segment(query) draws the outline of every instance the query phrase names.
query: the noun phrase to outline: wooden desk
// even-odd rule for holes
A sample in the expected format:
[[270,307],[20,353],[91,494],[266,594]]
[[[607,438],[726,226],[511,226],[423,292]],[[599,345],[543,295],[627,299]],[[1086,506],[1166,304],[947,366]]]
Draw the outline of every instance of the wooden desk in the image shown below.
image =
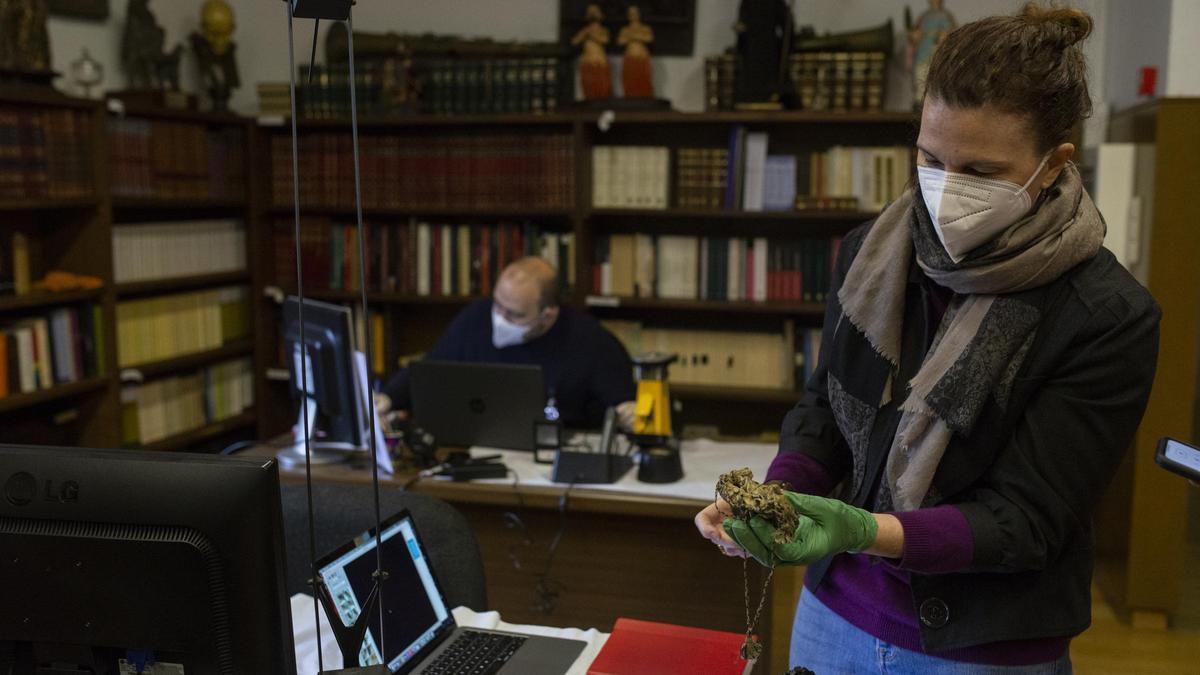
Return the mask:
[[[451,502],[467,517],[477,537],[484,560],[490,609],[498,610],[508,622],[610,630],[619,616],[738,632],[745,631],[743,562],[722,555],[696,532],[692,518],[707,502],[696,499],[628,494],[576,487],[570,490],[565,517],[557,511],[566,487],[422,480],[409,489]],[[777,570],[757,632],[766,639],[766,651],[756,671],[776,673],[786,670],[787,646],[799,575],[795,568]],[[313,481],[326,483],[371,484],[371,469],[336,465],[313,467]],[[557,594],[555,605],[548,613],[538,608],[537,583],[546,565],[549,546],[564,519],[566,526],[548,575]],[[749,562],[750,601],[756,605],[764,577],[762,567]],[[381,475],[381,489],[400,489],[414,474]],[[527,546],[521,532],[506,525],[505,512],[518,513],[533,542]],[[281,470],[281,481],[302,484],[305,475],[303,469]],[[249,449],[243,454],[271,455],[271,447]],[[739,462],[732,456],[730,467]]]

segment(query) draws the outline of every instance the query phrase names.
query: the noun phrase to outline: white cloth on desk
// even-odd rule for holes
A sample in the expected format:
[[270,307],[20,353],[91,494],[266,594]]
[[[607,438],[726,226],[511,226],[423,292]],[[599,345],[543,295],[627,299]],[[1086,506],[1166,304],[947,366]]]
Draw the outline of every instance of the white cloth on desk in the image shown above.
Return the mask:
[[[460,627],[489,629],[579,640],[587,642],[586,647],[568,671],[568,675],[586,675],[587,669],[596,657],[609,635],[593,629],[559,628],[511,624],[501,621],[498,612],[478,613],[464,607],[457,607],[451,611],[455,620]],[[297,594],[291,597],[291,609],[296,653],[297,675],[315,675],[319,672],[317,650],[317,633],[314,622],[313,597],[306,594]],[[320,611],[322,647],[325,669],[341,668],[343,664],[332,630],[322,606]]]
[[[777,453],[777,443],[731,443],[701,439],[684,441],[681,446],[681,460],[684,472],[683,478],[675,483],[655,484],[638,482],[636,466],[614,484],[588,484],[586,489],[609,491],[651,496],[684,498],[711,502],[714,496],[716,482],[720,475],[732,469],[746,467],[752,470],[756,479],[762,481],[771,462]],[[471,449],[472,456],[499,454],[502,462],[517,475],[519,484],[529,486],[564,486],[550,480],[552,469],[551,465],[535,463],[531,452],[476,447]],[[501,484],[512,482],[510,477],[503,479],[489,479],[478,481]],[[597,437],[589,435],[584,438],[594,447],[597,443]]]

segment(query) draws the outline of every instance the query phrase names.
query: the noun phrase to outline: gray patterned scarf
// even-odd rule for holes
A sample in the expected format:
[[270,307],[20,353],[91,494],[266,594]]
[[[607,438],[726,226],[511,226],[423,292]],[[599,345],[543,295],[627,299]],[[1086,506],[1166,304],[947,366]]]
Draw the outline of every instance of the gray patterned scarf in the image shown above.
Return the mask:
[[[928,278],[958,294],[943,317],[921,367],[910,382],[876,502],[876,509],[913,510],[927,503],[934,474],[954,433],[968,435],[990,395],[1003,402],[1041,320],[1040,309],[1009,295],[1044,286],[1097,253],[1103,242],[1105,227],[1074,166],[1069,164],[1030,214],[956,265],[948,256],[937,237],[925,206],[914,188],[887,207],[867,233],[838,294],[845,318],[890,366],[890,374],[878,400],[845,400],[849,395],[830,374],[831,403],[844,437],[864,439],[870,431],[856,428],[889,402],[899,366],[909,260],[915,258]],[[869,415],[846,415],[846,410],[873,412]]]

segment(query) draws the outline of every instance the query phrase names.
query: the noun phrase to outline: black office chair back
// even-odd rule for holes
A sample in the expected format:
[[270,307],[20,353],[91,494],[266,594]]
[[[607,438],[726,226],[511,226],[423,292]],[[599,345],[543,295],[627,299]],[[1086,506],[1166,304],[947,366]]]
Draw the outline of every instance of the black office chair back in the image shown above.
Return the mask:
[[[380,514],[384,520],[405,508],[409,510],[421,536],[435,574],[451,607],[464,606],[476,611],[487,611],[486,585],[480,549],[465,516],[448,503],[430,496],[388,488],[380,488]],[[352,485],[314,484],[313,489],[317,559],[374,526],[375,519],[373,487]],[[282,485],[282,499],[286,538],[289,594],[313,592],[307,581],[310,575],[307,493],[303,484]]]

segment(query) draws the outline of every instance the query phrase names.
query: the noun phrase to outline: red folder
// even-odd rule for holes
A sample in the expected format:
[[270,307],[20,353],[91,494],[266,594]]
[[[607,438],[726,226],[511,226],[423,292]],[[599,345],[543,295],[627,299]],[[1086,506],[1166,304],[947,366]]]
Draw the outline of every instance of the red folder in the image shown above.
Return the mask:
[[588,670],[588,675],[671,675],[678,674],[713,675],[742,675],[749,672],[749,663],[738,655],[744,640],[744,634],[619,618],[609,638]]

